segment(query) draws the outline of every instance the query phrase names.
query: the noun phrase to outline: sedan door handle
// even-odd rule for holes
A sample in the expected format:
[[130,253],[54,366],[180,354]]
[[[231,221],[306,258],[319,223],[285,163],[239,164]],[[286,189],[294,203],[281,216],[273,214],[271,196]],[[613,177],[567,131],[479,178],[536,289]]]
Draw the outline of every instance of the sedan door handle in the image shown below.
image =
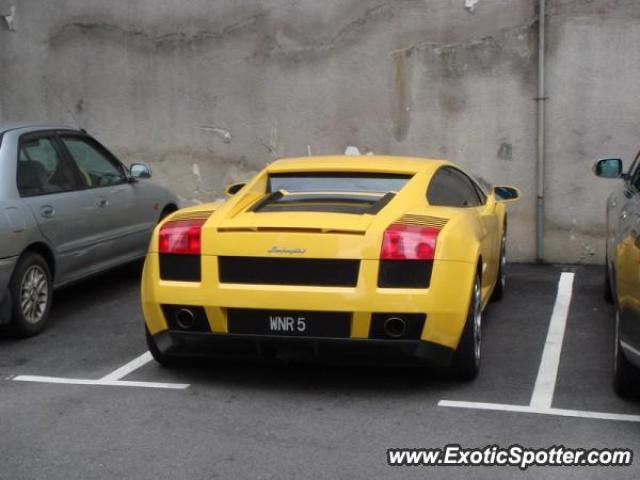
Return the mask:
[[53,217],[55,214],[55,209],[50,205],[44,205],[40,207],[40,213],[42,217],[49,218]]
[[96,205],[101,208],[103,208],[107,207],[109,203],[107,199],[107,198],[102,197],[97,200]]

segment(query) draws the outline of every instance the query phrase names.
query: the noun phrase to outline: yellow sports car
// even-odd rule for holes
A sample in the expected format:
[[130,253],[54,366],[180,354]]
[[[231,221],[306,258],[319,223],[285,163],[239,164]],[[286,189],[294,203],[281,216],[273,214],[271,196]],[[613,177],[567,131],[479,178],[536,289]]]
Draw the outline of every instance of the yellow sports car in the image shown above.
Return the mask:
[[488,191],[452,163],[441,160],[385,156],[330,156],[284,159],[272,163],[247,183],[227,187],[227,201],[186,208],[169,216],[154,230],[142,278],[142,302],[150,352],[162,365],[175,365],[185,357],[241,355],[287,356],[295,353],[334,361],[345,356],[364,361],[408,361],[451,366],[460,378],[475,378],[480,365],[482,312],[489,299],[502,297],[505,285],[506,202],[517,200],[519,193],[514,187],[499,186]]

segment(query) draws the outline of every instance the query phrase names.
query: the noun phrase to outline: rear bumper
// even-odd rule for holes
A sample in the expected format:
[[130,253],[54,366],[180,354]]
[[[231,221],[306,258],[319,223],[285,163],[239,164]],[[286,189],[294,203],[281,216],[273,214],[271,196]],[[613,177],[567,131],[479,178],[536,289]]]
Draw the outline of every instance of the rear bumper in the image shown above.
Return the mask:
[[11,301],[9,291],[9,283],[15,267],[18,257],[10,257],[6,258],[0,259],[0,324],[4,324],[10,322],[11,310]]
[[376,313],[426,314],[427,320],[418,338],[426,343],[456,349],[466,320],[476,268],[475,264],[452,261],[435,261],[429,288],[409,288],[403,289],[379,288],[377,284],[379,261],[362,260],[357,286],[351,287],[323,287],[233,284],[219,282],[217,257],[205,256],[201,257],[202,277],[201,282],[169,281],[160,279],[158,255],[150,252],[146,259],[142,282],[142,306],[147,328],[152,335],[168,330],[169,326],[162,311],[161,305],[188,305],[202,307],[205,311],[212,334],[228,335],[227,312],[231,309],[244,309],[248,308],[269,310],[349,312],[352,316],[351,329],[348,340],[370,342],[372,318]]
[[178,332],[166,330],[153,336],[153,340],[161,353],[172,356],[220,358],[256,357],[269,358],[282,354],[292,354],[327,362],[344,361],[369,364],[374,363],[413,363],[440,366],[450,366],[454,350],[441,345],[420,340],[388,340],[343,338],[345,339],[276,336]]
[[7,289],[17,261],[18,257],[9,257],[0,259],[0,296]]

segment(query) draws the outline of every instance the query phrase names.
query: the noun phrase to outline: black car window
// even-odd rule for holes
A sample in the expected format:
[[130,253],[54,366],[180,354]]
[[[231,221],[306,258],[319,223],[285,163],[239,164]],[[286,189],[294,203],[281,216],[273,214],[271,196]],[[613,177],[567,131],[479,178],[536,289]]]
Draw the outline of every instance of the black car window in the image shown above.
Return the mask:
[[480,200],[480,204],[485,204],[487,199],[487,196],[485,192],[482,187],[481,187],[479,182],[474,182],[476,181],[471,180],[473,186]]
[[427,193],[427,200],[431,205],[457,207],[473,207],[481,205],[483,202],[474,184],[463,172],[451,167],[443,167],[436,172],[430,182]]
[[360,173],[319,172],[311,172],[307,173],[278,173],[269,175],[268,192],[283,190],[290,192],[341,192],[364,193],[384,193],[400,191],[410,179],[411,175]]
[[75,162],[84,180],[89,187],[98,187],[115,185],[125,183],[127,179],[126,175],[121,166],[107,156],[107,154],[102,152],[98,145],[94,145],[91,140],[83,137],[67,136],[62,136],[61,140]]
[[17,171],[17,187],[21,196],[29,196],[68,191],[77,189],[81,187],[72,169],[62,158],[54,146],[52,139],[44,137],[38,138],[31,137],[20,141]]

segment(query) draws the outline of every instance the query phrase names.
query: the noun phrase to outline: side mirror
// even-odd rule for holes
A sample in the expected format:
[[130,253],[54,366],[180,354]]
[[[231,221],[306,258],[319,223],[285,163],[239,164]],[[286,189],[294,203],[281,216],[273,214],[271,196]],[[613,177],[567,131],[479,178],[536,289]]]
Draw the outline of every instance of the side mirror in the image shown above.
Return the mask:
[[594,164],[593,169],[594,174],[599,177],[604,178],[620,178],[623,174],[623,163],[621,159],[616,158],[600,159]]
[[137,179],[142,178],[151,178],[152,174],[150,167],[146,164],[140,163],[135,163],[130,166],[130,176]]
[[514,187],[508,186],[498,185],[493,187],[493,192],[495,196],[496,201],[505,203],[518,201],[520,197],[520,193],[518,189]]
[[233,196],[245,186],[245,183],[233,183],[235,184],[228,185],[225,189],[225,194],[228,198]]

